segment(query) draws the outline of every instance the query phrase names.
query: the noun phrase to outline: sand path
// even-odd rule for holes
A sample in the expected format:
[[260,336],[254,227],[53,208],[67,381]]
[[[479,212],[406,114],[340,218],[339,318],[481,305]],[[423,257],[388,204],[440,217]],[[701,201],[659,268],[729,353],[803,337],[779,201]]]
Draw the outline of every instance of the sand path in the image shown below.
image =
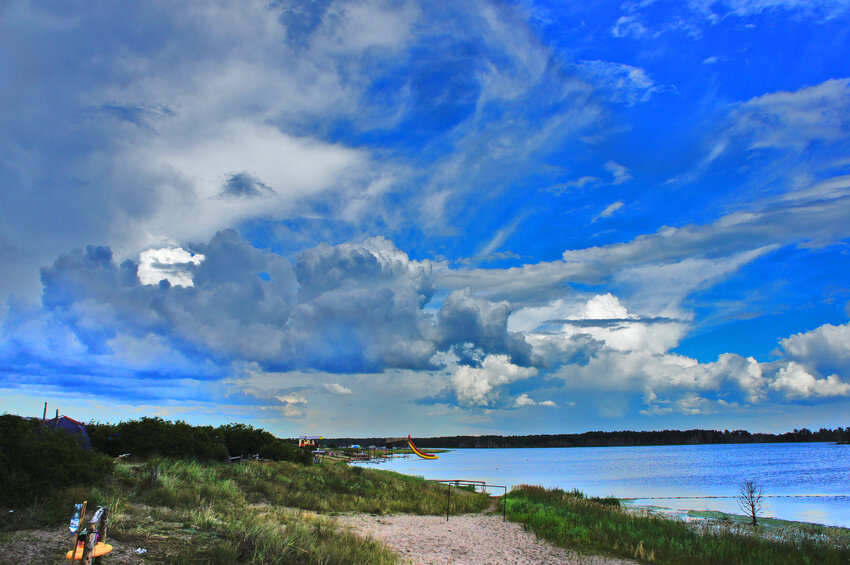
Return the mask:
[[599,556],[582,555],[556,547],[523,530],[520,524],[512,522],[503,522],[500,516],[480,514],[453,516],[447,523],[445,517],[406,515],[378,516],[357,514],[338,517],[339,521],[360,535],[372,537],[388,546],[401,557],[401,562],[414,565],[448,564],[455,565],[530,565],[547,564],[618,565],[635,564],[635,561]]

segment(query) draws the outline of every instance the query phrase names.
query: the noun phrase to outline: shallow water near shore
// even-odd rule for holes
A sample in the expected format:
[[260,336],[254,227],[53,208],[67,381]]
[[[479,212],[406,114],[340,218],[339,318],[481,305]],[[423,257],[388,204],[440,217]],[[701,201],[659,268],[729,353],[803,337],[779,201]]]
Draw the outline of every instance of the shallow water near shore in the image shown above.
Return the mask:
[[850,527],[850,446],[824,443],[714,445],[582,448],[488,449],[459,449],[440,454],[438,460],[424,460],[413,456],[364,465],[432,479],[457,479],[480,480],[499,485],[537,484],[548,488],[578,489],[590,496],[613,496],[623,499],[634,499],[630,504],[660,507],[674,511],[709,510],[740,514],[735,497],[741,481],[754,479],[762,486],[766,504],[764,516],[782,519]]

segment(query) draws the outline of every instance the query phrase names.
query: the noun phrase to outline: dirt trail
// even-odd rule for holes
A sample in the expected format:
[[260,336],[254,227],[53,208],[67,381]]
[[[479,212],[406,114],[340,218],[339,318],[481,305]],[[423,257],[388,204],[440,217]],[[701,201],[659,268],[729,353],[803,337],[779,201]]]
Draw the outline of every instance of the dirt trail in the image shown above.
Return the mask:
[[385,544],[400,556],[403,563],[414,565],[503,565],[507,564],[522,565],[554,564],[575,565],[618,565],[635,564],[635,561],[599,556],[582,555],[556,547],[523,530],[521,525],[513,522],[503,522],[501,516],[480,514],[452,516],[447,523],[446,517],[406,515],[378,516],[358,514],[338,517],[339,521],[360,535],[369,536]]
[[[63,557],[73,544],[73,538],[67,529],[64,530],[58,528],[49,530],[22,530],[2,535],[4,539],[0,544],[0,565],[12,564],[17,565],[30,565],[61,564],[68,565],[69,561]],[[139,565],[144,563],[140,557],[133,552],[133,548],[126,544],[107,538],[107,544],[113,545],[114,549],[109,555],[103,558],[104,564],[115,565]]]

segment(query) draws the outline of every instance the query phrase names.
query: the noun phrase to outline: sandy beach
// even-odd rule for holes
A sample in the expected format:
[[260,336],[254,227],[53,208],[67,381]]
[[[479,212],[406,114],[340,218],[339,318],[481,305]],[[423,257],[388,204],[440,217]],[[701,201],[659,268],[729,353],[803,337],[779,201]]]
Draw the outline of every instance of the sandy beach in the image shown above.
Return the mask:
[[542,540],[538,540],[534,534],[523,530],[519,523],[503,522],[501,516],[480,514],[452,516],[447,523],[445,516],[427,516],[405,515],[381,516],[357,514],[338,517],[339,521],[360,535],[371,536],[385,544],[401,557],[401,562],[412,565],[501,565],[505,564],[522,565],[552,564],[613,565],[632,564],[636,561],[608,557],[584,555],[558,548]]

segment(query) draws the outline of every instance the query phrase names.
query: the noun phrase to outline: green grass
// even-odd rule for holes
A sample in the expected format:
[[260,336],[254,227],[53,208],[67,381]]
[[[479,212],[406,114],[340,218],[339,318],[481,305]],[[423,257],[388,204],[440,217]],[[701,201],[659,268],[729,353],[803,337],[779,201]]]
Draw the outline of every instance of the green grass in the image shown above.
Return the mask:
[[522,523],[539,536],[557,545],[578,550],[585,553],[598,553],[628,557],[651,562],[677,564],[745,564],[760,565],[789,564],[836,565],[850,563],[850,544],[847,537],[835,537],[829,543],[804,535],[781,538],[764,537],[757,532],[723,528],[693,526],[682,521],[647,514],[643,515],[626,511],[606,499],[593,500],[585,498],[579,491],[568,492],[524,485],[510,492],[507,508],[508,519]]
[[[399,474],[339,464],[303,465],[285,462],[275,463],[246,462],[232,465],[166,459],[148,463],[118,463],[113,475],[95,487],[66,489],[37,504],[17,510],[1,527],[9,532],[31,528],[66,528],[73,504],[87,499],[89,508],[107,504],[112,510],[108,537],[136,547],[148,548],[145,562],[177,564],[227,564],[330,563],[387,564],[396,562],[395,556],[380,543],[355,536],[322,514],[351,512],[437,514],[445,513],[446,486]],[[478,512],[490,505],[488,496],[452,489],[452,513]],[[151,484],[151,466],[159,464],[158,478]]]

